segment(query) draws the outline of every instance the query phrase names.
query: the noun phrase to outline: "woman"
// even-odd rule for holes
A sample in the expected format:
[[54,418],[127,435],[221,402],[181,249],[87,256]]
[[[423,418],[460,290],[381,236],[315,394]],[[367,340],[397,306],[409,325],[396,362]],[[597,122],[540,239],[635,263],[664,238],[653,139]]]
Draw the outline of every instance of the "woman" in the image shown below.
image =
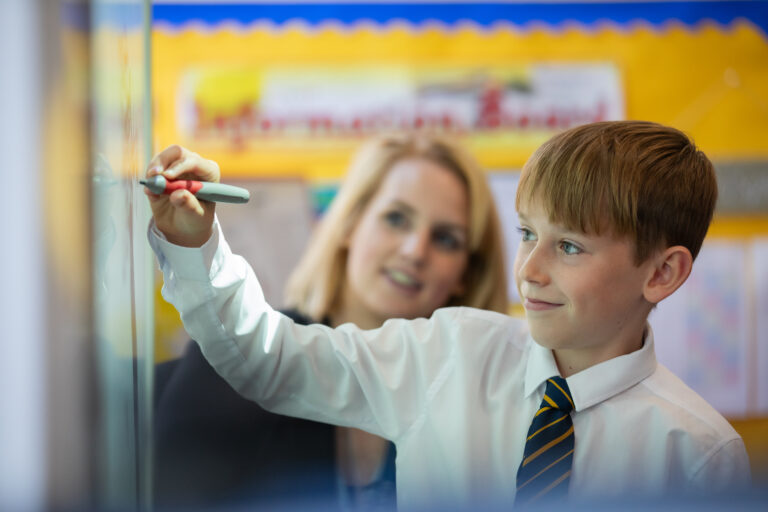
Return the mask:
[[[450,141],[419,133],[383,136],[366,143],[356,156],[340,189],[287,285],[288,314],[300,322],[322,322],[334,327],[350,321],[364,328],[377,328],[389,318],[429,317],[436,308],[461,305],[506,312],[506,280],[499,222],[484,175],[473,159]],[[239,397],[210,367],[195,344],[191,344],[182,360],[158,371],[161,390],[157,412],[157,493],[159,505],[213,504],[225,499],[284,499],[300,488],[303,494],[322,495],[336,494],[349,508],[394,508],[394,448],[389,442],[361,431],[274,415]]]

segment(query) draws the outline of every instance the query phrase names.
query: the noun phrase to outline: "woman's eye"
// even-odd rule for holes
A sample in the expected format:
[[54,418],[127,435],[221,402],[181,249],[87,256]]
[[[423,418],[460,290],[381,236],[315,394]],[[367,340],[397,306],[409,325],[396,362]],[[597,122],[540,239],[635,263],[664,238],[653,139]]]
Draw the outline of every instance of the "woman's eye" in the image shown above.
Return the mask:
[[582,249],[570,242],[566,241],[562,241],[560,244],[560,249],[567,255],[576,255],[582,253]]
[[518,233],[520,233],[522,240],[523,241],[531,241],[535,239],[534,235],[533,234],[529,229],[522,227],[518,227],[517,229]]
[[455,234],[449,231],[436,231],[433,235],[433,241],[439,248],[452,251],[462,249],[464,245],[463,241]]
[[403,227],[407,225],[408,218],[401,212],[397,210],[388,212],[384,215],[384,219],[387,224],[392,227]]

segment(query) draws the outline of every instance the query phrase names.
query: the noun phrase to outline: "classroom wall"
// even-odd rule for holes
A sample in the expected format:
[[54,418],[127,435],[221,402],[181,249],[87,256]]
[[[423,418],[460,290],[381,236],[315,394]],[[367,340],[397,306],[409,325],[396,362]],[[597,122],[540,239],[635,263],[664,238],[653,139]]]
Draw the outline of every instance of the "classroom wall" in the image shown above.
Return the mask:
[[[674,334],[668,344],[683,350],[664,352],[663,361],[728,415],[746,440],[759,480],[766,483],[766,451],[761,434],[768,412],[768,352],[760,318],[768,318],[768,303],[758,290],[768,285],[763,257],[768,239],[768,155],[768,2],[618,2],[333,4],[313,1],[299,8],[279,3],[255,2],[233,5],[154,3],[152,39],[152,78],[155,149],[177,142],[219,162],[226,178],[245,180],[297,178],[303,181],[320,207],[344,170],[352,150],[368,135],[382,129],[423,126],[452,133],[469,146],[488,170],[500,203],[514,192],[514,174],[538,145],[561,128],[600,119],[646,119],[672,125],[688,133],[717,165],[721,186],[728,184],[699,262],[703,272],[691,280],[686,300],[660,307],[655,321]],[[703,286],[713,300],[706,304],[692,302]],[[700,334],[705,317],[720,338]],[[168,321],[158,339],[174,331],[173,321]],[[173,356],[160,345],[158,358]],[[722,384],[725,393],[715,390],[712,381]],[[511,255],[515,242],[507,240]]]

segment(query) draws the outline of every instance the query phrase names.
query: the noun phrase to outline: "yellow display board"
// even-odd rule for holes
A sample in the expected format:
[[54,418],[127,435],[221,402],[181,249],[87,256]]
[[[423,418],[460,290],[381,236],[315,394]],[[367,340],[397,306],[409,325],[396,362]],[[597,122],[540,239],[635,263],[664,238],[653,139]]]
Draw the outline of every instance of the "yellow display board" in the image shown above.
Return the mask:
[[[285,69],[355,70],[373,68],[415,71],[426,69],[489,70],[524,73],[535,65],[611,65],[620,82],[625,118],[646,119],[674,126],[688,133],[715,160],[768,159],[768,38],[748,20],[737,20],[727,27],[705,22],[692,27],[672,22],[659,27],[641,23],[625,26],[612,25],[518,28],[506,25],[491,29],[467,25],[451,28],[436,26],[415,28],[407,24],[307,27],[300,24],[277,26],[258,24],[248,27],[223,24],[211,27],[188,25],[178,27],[158,26],[153,32],[152,76],[156,149],[172,143],[187,145],[219,162],[229,176],[302,176],[311,180],[332,180],[343,174],[349,154],[365,134],[320,139],[263,137],[224,143],[201,139],[183,130],[185,111],[180,99],[189,94],[190,77],[208,72],[210,83],[198,87],[223,112],[239,104],[237,98],[259,95],[259,79],[266,71]],[[509,130],[482,134],[470,132],[459,134],[488,168],[502,169],[519,168],[535,147],[551,133],[546,130]],[[230,75],[216,83],[215,73]]]

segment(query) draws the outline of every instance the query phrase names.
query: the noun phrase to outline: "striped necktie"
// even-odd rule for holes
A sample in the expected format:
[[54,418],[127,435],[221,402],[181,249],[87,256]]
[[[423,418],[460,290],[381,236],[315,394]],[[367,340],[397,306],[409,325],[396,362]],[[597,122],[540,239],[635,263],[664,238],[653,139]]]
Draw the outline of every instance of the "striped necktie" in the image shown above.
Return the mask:
[[547,380],[545,394],[539,409],[535,415],[527,435],[523,460],[518,470],[516,505],[525,505],[546,495],[546,499],[563,498],[567,495],[572,463],[574,446],[574,435],[573,424],[570,413],[574,408],[568,385],[562,377],[557,376]]

